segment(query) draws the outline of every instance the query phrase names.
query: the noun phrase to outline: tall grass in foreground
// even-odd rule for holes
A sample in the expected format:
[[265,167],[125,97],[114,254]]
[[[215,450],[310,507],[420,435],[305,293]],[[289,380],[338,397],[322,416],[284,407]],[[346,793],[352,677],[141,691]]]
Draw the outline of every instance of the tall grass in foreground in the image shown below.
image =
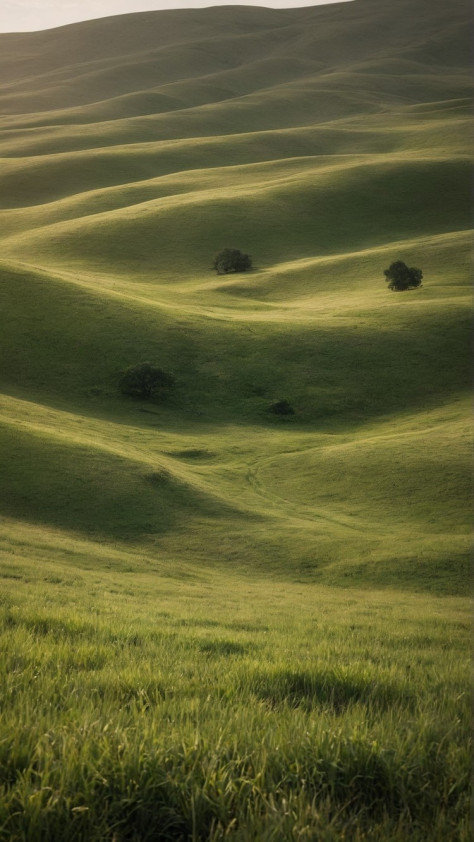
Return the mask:
[[53,576],[22,566],[16,580],[4,579],[0,648],[2,715],[0,741],[0,840],[15,840],[197,840],[414,840],[467,840],[469,759],[468,740],[467,615],[461,601],[371,592],[341,591],[268,582],[247,582],[219,574],[172,580],[138,572],[109,574],[60,568]]

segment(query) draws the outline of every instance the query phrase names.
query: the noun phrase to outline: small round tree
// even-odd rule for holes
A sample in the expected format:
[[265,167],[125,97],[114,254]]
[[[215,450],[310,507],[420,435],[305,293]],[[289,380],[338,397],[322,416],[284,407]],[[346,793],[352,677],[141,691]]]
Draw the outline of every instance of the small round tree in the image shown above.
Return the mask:
[[216,270],[218,274],[225,274],[231,272],[243,272],[252,268],[252,262],[250,256],[247,254],[243,253],[238,249],[225,248],[216,255],[213,261],[212,268]]
[[172,386],[175,381],[173,375],[156,366],[149,362],[143,362],[129,367],[122,373],[119,384],[120,390],[123,394],[132,397],[142,399],[149,399],[156,394]]
[[397,260],[391,264],[389,268],[383,271],[389,288],[393,291],[402,291],[410,289],[420,288],[423,275],[420,269],[413,267],[409,268],[403,261]]

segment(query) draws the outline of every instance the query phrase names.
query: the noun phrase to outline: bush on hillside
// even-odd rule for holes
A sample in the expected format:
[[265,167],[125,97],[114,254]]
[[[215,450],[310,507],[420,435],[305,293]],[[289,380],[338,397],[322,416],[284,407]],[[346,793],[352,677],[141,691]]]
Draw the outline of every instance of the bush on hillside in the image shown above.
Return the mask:
[[280,400],[270,406],[270,411],[278,415],[294,415],[294,410],[291,405],[287,400]]
[[216,270],[218,274],[225,274],[231,272],[243,272],[252,268],[252,262],[249,255],[241,252],[239,249],[235,249],[225,248],[216,255],[212,264],[212,268]]
[[391,264],[389,268],[384,271],[388,286],[392,291],[402,291],[417,288],[421,285],[423,275],[420,269],[413,267],[409,268],[403,261],[397,260]]
[[132,397],[142,399],[149,399],[158,394],[171,387],[175,381],[173,375],[154,365],[149,362],[143,362],[129,367],[122,373],[119,384],[122,394]]

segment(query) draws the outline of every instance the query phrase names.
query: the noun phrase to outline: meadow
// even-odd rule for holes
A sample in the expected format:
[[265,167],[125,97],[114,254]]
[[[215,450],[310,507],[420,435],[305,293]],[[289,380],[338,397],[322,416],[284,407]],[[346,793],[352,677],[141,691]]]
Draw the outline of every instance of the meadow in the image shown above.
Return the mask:
[[[0,299],[2,311],[0,390],[0,606],[1,610],[0,841],[315,841],[467,842],[469,807],[468,680],[471,486],[470,339],[470,140],[472,89],[466,2],[355,0],[321,7],[280,10],[238,6],[117,16],[44,32],[0,35]],[[122,369],[148,359],[174,375],[175,387],[150,401],[131,400],[118,390]],[[396,258],[423,269],[423,287],[402,294],[388,291],[383,272]],[[215,253],[227,246],[252,254],[252,271],[220,276],[210,269]],[[270,409],[279,399],[289,401],[295,414],[278,417]]]
[[466,644],[470,618],[464,599],[320,586],[185,567],[179,562],[168,572],[151,556],[138,563],[134,554],[102,557],[89,546],[62,547],[61,558],[50,557],[51,535],[42,535],[33,560],[28,542],[11,544],[2,601],[1,665],[3,706],[0,757],[4,791],[0,813],[1,839],[128,840],[401,840],[468,840],[469,747],[466,740],[470,711],[468,687],[469,659]]

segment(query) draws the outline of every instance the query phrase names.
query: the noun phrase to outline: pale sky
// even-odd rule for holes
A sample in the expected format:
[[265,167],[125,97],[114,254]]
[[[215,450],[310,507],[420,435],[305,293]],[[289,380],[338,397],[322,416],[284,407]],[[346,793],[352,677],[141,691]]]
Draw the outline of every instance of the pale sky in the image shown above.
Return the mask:
[[267,6],[275,8],[283,8],[319,5],[336,0],[255,0],[218,0],[214,2],[210,0],[0,0],[0,32],[9,32],[32,31],[52,28],[79,21],[133,12],[175,8],[188,8],[207,7],[215,5],[246,5]]

